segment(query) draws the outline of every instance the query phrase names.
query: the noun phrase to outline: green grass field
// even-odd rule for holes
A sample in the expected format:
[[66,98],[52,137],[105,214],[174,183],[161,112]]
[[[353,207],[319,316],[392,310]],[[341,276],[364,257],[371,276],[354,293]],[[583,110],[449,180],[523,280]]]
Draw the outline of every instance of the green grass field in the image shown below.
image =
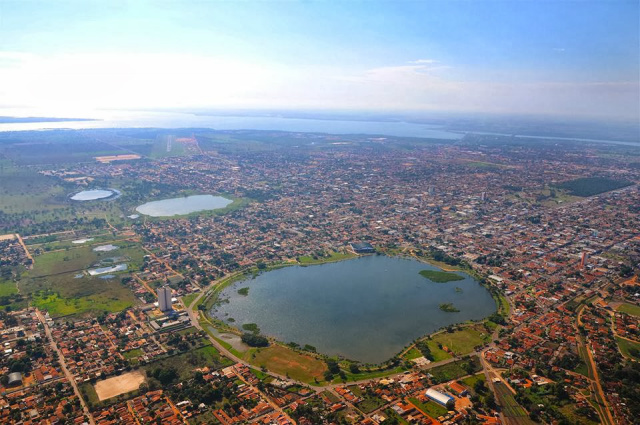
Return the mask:
[[182,298],[184,305],[188,307],[195,299],[200,293],[198,292],[196,293],[194,293],[186,295],[183,297]]
[[465,354],[473,352],[475,347],[489,342],[491,336],[484,327],[482,324],[473,325],[465,327],[461,330],[457,330],[451,333],[443,332],[433,336],[431,340],[432,342],[439,343],[444,347],[445,346],[457,354]]
[[640,306],[628,303],[622,303],[617,309],[617,311],[638,317],[640,317]]
[[33,216],[44,214],[56,209],[64,207],[65,189],[54,178],[45,176],[30,168],[15,166],[9,160],[0,160],[0,210],[8,214],[17,213],[27,213]]
[[0,297],[13,295],[18,293],[17,287],[15,282],[11,281],[4,280],[0,280]]
[[358,403],[358,408],[365,413],[369,413],[385,405],[386,403],[385,401],[379,398],[374,396],[370,396],[365,393],[356,385],[352,386],[347,387],[352,393],[358,397],[362,398],[362,402]]
[[272,371],[306,383],[313,383],[315,379],[322,381],[324,372],[327,368],[324,362],[312,356],[298,353],[293,350],[277,345],[273,345],[263,348],[250,350],[244,354],[244,359],[259,367],[263,366]]
[[48,311],[54,317],[56,317],[89,313],[97,314],[103,312],[118,312],[130,307],[136,302],[133,296],[125,287],[124,293],[118,294],[114,292],[95,294],[80,298],[65,298],[56,293],[38,293],[33,296],[33,304],[40,309]]
[[444,407],[436,403],[437,402],[430,401],[423,403],[416,398],[413,397],[408,399],[413,404],[420,410],[425,413],[432,418],[436,419],[441,416],[447,414],[448,410]]
[[[351,373],[347,370],[343,370],[346,377],[345,382],[352,382],[359,381],[365,379],[381,378],[387,376],[397,374],[402,372],[406,369],[402,365],[397,367],[390,369],[375,370],[367,372],[366,370],[362,370],[360,373],[356,374]],[[336,377],[332,383],[339,383],[343,382],[342,378]]]
[[620,337],[615,337],[616,341],[620,350],[624,356],[636,360],[640,360],[640,343],[628,340]]
[[124,358],[127,359],[135,359],[140,356],[144,354],[143,350],[141,349],[133,349],[122,353]]
[[[445,382],[460,378],[471,373],[476,373],[482,369],[478,358],[474,356],[465,359],[450,363],[430,369],[429,372],[440,382]],[[462,367],[465,364],[470,364],[469,368]]]
[[98,396],[92,384],[88,382],[86,382],[79,385],[79,389],[83,396],[86,401],[90,407],[98,406],[100,403]]
[[423,356],[423,355],[418,349],[414,347],[406,353],[404,354],[403,358],[406,360],[412,360]]
[[485,374],[481,372],[475,375],[467,377],[461,380],[462,383],[472,389],[472,391],[476,382],[481,381],[486,382],[486,378]]
[[311,256],[304,256],[298,257],[299,263],[303,265],[320,264],[324,263],[329,262],[339,261],[351,258],[355,258],[356,256],[355,254],[338,252],[330,251],[327,257],[319,257],[315,259]]
[[153,147],[149,155],[150,157],[155,159],[159,158],[172,157],[176,157],[185,155],[185,150],[183,144],[175,141],[176,137],[174,136],[170,136],[162,135],[153,143]]
[[454,281],[464,280],[465,278],[455,273],[439,271],[429,270],[423,270],[418,273],[428,279],[434,282],[440,283],[444,283]]
[[[124,263],[129,265],[128,271],[139,269],[145,252],[136,243],[125,241],[109,241],[104,239],[100,241],[93,241],[89,244],[47,252],[35,256],[34,268],[23,275],[20,286],[22,292],[31,296],[34,305],[47,311],[55,317],[88,313],[95,314],[102,312],[117,312],[134,305],[137,301],[130,289],[121,283],[121,279],[126,273],[117,273],[113,278],[106,280],[96,276],[89,276],[85,271],[99,264],[103,266]],[[120,246],[118,250],[107,252],[95,252],[92,247],[108,242]]]

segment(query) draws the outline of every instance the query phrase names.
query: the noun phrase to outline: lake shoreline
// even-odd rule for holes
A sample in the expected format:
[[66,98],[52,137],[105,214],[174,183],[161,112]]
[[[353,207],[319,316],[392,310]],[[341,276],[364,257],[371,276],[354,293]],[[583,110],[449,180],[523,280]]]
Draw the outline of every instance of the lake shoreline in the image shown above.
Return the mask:
[[[301,264],[297,262],[289,262],[268,266],[262,270],[255,268],[239,272],[228,277],[215,287],[207,297],[206,303],[205,314],[222,329],[238,334],[242,334],[241,326],[243,321],[234,316],[234,325],[226,323],[225,318],[211,312],[213,307],[218,308],[222,305],[214,306],[221,301],[220,295],[227,288],[235,283],[249,281],[259,276],[264,272],[271,271],[297,265],[306,269],[310,264]],[[470,321],[474,323],[481,322],[498,310],[498,304],[488,289],[471,274],[461,270],[455,270],[466,276],[467,282],[474,282],[482,286],[490,297],[492,310],[481,318],[465,319],[444,325],[419,335],[411,339],[421,339],[440,331],[445,327],[461,325]],[[321,265],[341,262],[347,259],[356,259],[374,256],[370,255],[337,259],[329,259],[325,262],[321,257],[312,265]],[[439,269],[436,265],[430,264],[422,258],[409,257],[398,255],[388,255],[383,256],[392,259],[411,260],[420,263],[425,263]],[[382,364],[398,356],[407,347],[406,343],[400,350],[394,350],[396,354],[390,355],[387,359],[374,362],[366,362],[370,364]],[[271,340],[282,344],[286,344],[287,337],[273,335],[268,330],[264,333],[269,336]],[[327,358],[336,355],[324,354],[320,348],[321,356]],[[344,353],[338,358],[348,359],[350,357]],[[429,282],[437,285],[448,286],[435,282]],[[294,341],[300,343],[305,343],[305,341]],[[460,295],[459,291],[455,292]]]

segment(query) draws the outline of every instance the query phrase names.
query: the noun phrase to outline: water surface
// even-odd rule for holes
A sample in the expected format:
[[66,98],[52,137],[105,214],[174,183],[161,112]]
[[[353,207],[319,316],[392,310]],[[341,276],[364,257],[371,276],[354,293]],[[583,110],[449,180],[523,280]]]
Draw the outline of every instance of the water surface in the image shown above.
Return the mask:
[[[253,279],[238,282],[222,291],[221,298],[230,301],[213,307],[212,315],[223,320],[234,318],[236,327],[248,323],[257,323],[262,333],[286,342],[292,341],[301,345],[312,344],[323,354],[338,355],[368,363],[378,363],[391,358],[414,339],[449,325],[472,319],[482,319],[496,311],[496,305],[489,292],[470,276],[462,274],[466,280],[444,283],[435,283],[419,275],[419,271],[426,269],[439,270],[416,260],[378,256],[368,256],[361,258],[322,265],[304,267],[294,266],[267,272]],[[457,313],[447,313],[439,309],[440,303],[451,303],[461,311]],[[239,294],[237,288],[250,287],[247,297]]]
[[117,265],[104,267],[93,269],[88,270],[88,272],[91,276],[102,275],[100,274],[110,273],[127,270],[127,264],[119,264]]
[[194,195],[185,197],[166,199],[158,201],[149,202],[139,206],[135,209],[140,213],[154,217],[164,217],[189,214],[195,212],[210,210],[222,209],[232,203],[232,200],[220,196],[206,195]]
[[109,189],[94,189],[92,190],[87,190],[79,192],[73,195],[70,199],[76,201],[86,201],[97,200],[111,197],[119,193],[115,190]]

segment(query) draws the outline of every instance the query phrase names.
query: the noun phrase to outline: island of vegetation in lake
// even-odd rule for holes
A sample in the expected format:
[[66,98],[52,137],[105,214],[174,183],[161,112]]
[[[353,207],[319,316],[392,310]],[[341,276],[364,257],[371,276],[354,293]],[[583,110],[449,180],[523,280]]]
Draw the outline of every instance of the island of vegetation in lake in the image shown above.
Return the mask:
[[237,290],[238,294],[242,295],[247,296],[249,292],[249,288],[248,287],[244,287]]
[[418,273],[428,279],[434,282],[441,283],[447,283],[445,282],[464,280],[465,278],[455,273],[439,271],[429,270],[423,270]]
[[440,310],[444,311],[445,312],[460,312],[460,310],[455,307],[454,307],[452,303],[441,303],[439,306]]

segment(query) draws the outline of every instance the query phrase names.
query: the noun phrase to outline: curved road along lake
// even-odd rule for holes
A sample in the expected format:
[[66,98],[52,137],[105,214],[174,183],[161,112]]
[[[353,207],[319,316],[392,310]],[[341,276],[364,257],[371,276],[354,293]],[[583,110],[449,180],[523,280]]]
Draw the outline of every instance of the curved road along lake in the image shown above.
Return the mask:
[[[435,283],[420,275],[421,270],[439,270],[416,260],[381,256],[368,256],[356,259],[321,265],[288,267],[264,273],[255,278],[238,282],[222,291],[220,298],[230,301],[213,307],[211,314],[221,320],[236,319],[233,325],[239,327],[248,323],[256,323],[264,335],[272,336],[281,341],[314,345],[319,352],[330,355],[339,355],[366,363],[379,363],[391,358],[414,339],[449,325],[472,319],[482,319],[496,311],[496,305],[489,292],[469,275],[457,272],[466,279],[447,283]],[[449,313],[439,310],[440,303],[452,303],[461,312]],[[248,295],[239,295],[237,289],[249,287]]]
[[194,195],[191,196],[167,199],[156,201],[146,203],[137,207],[136,211],[142,214],[154,217],[165,217],[179,215],[184,215],[199,211],[212,210],[224,208],[234,201],[220,196],[206,195]]

